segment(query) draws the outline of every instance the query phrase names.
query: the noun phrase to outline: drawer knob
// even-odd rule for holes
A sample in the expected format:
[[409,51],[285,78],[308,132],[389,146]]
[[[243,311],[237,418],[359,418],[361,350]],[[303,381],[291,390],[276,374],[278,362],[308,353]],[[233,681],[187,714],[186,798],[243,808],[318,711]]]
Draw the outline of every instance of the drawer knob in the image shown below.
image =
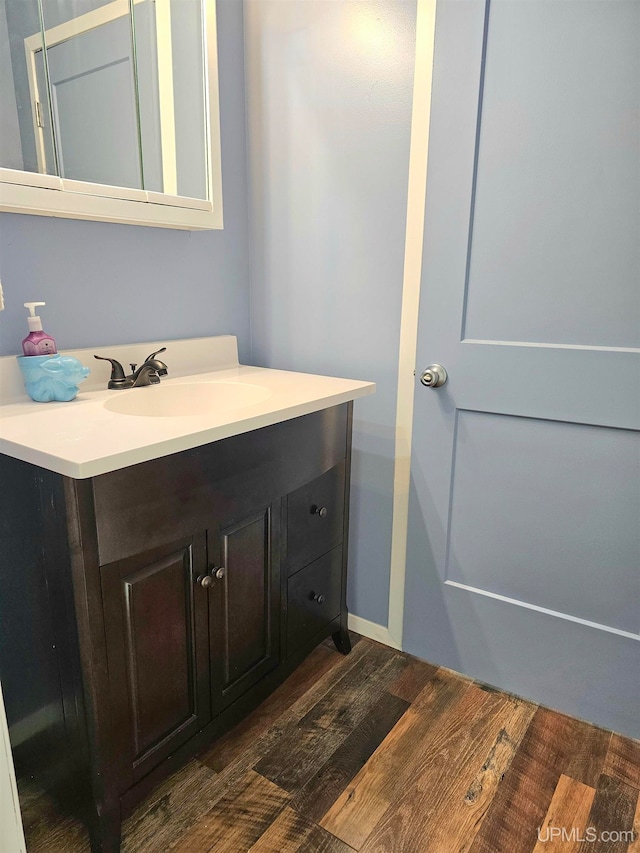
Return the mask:
[[223,567],[219,567],[211,570],[216,579],[220,579],[224,578],[225,574],[225,568]]
[[321,594],[318,594],[312,593],[312,600],[316,602],[318,603],[316,604],[322,605],[325,601],[325,596]]
[[324,518],[328,515],[328,510],[326,506],[321,506],[313,505],[311,508],[311,514],[317,514],[319,517]]

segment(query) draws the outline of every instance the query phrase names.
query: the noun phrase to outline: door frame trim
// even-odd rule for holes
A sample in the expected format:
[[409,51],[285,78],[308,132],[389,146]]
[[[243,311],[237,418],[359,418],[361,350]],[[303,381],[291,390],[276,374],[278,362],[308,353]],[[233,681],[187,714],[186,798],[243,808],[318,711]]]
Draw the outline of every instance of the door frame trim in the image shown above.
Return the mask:
[[415,63],[408,178],[407,207],[397,386],[391,552],[389,590],[388,634],[392,645],[402,648],[409,501],[410,490],[415,376],[418,333],[418,312],[420,299],[427,179],[428,151],[437,0],[418,0],[417,7]]

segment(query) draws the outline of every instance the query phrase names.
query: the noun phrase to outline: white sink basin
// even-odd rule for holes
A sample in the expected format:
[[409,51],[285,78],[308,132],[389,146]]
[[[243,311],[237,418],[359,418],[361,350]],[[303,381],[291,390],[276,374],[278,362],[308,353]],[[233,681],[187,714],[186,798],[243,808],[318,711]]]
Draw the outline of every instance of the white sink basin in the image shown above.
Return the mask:
[[157,385],[126,390],[105,401],[104,406],[107,410],[120,414],[142,417],[164,418],[209,416],[220,411],[229,411],[261,403],[270,397],[272,393],[269,389],[258,385],[233,382],[200,382],[171,385]]

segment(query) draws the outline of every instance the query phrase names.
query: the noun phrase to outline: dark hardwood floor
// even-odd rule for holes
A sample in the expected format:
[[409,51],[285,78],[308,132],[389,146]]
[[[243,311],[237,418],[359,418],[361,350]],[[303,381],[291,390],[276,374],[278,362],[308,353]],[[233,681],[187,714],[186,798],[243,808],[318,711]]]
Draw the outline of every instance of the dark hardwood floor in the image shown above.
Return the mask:
[[[246,720],[157,789],[124,825],[123,853],[143,851],[289,853],[347,853],[351,851],[394,853],[640,853],[640,743],[546,709],[354,635],[354,651],[344,658],[326,643],[318,647],[298,670]],[[81,823],[58,815],[49,797],[22,783],[21,802],[29,853],[85,853],[90,849]]]

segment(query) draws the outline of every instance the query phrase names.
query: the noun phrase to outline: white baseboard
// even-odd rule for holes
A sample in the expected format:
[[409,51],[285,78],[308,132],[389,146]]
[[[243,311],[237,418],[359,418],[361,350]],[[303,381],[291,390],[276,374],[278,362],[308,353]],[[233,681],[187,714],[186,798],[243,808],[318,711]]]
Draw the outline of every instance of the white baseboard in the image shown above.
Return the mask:
[[11,742],[14,749],[47,729],[51,723],[51,719],[55,718],[59,708],[58,703],[51,703],[25,717],[17,721],[12,725],[11,732]]
[[392,636],[386,626],[383,626],[353,614],[349,614],[348,621],[348,628],[361,635],[396,649],[401,649],[400,645]]

